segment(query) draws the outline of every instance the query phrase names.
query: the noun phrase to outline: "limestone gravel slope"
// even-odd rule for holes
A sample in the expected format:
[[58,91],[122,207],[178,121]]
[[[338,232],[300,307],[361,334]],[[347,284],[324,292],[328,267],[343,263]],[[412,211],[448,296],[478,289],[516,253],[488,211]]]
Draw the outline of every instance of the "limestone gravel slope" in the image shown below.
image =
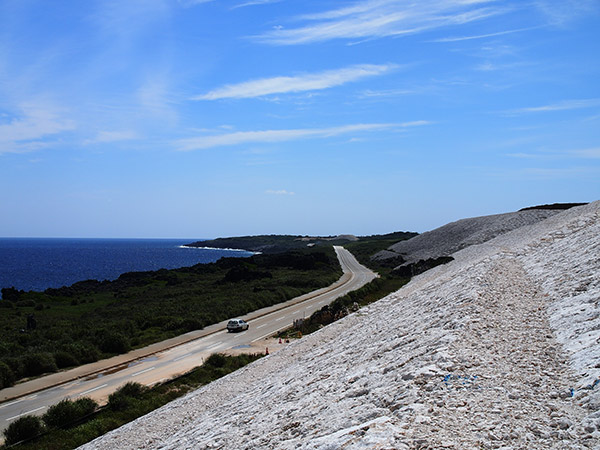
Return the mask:
[[445,225],[436,229],[421,234],[410,239],[396,243],[387,250],[382,251],[375,255],[374,259],[384,260],[401,256],[407,265],[422,260],[444,256],[448,256],[468,246],[483,243],[495,237],[518,228],[536,223],[561,212],[561,210],[545,210],[535,209],[508,213],[463,219]]
[[179,448],[354,449],[427,449],[440,448],[571,449],[600,448],[600,368],[600,201],[556,214],[546,220],[508,232],[481,245],[473,245],[453,255],[455,260],[416,277],[399,291],[287,347],[107,435],[83,447],[89,449]]

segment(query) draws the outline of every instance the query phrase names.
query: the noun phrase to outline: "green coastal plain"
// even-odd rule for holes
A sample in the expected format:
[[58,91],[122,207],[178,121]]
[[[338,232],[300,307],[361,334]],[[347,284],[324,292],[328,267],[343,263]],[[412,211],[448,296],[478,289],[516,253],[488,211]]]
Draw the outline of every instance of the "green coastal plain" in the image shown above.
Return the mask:
[[369,255],[400,240],[412,237],[415,233],[394,233],[387,235],[356,238],[350,237],[254,236],[203,241],[189,245],[242,249],[262,253],[244,258],[222,258],[218,262],[177,269],[126,273],[113,281],[86,280],[65,287],[37,292],[3,288],[0,304],[0,388],[8,387],[19,381],[92,362],[154,343],[262,308],[267,307],[332,284],[343,274],[332,245],[344,244],[364,263],[369,263]]
[[24,292],[5,287],[2,291],[0,322],[0,389],[9,386],[18,380],[88,363],[160,341],[265,307],[279,303],[333,283],[341,276],[341,270],[332,246],[269,255],[256,255],[246,258],[223,258],[214,263],[202,264],[180,269],[125,273],[113,281],[88,280],[76,283],[71,286],[37,292]]

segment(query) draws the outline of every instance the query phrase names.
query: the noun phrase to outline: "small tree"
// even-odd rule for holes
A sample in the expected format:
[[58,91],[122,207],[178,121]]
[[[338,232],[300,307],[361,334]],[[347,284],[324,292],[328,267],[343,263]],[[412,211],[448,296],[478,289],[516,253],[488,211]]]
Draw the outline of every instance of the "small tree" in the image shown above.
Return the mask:
[[8,428],[4,430],[5,444],[8,446],[15,444],[22,441],[34,438],[40,435],[44,430],[41,419],[39,417],[31,415],[23,416],[11,423]]
[[65,399],[49,408],[47,412],[43,415],[42,420],[48,427],[65,429],[90,414],[94,412],[97,407],[97,403],[90,398],[85,397],[73,401]]
[[100,348],[103,352],[108,353],[115,353],[119,354],[126,353],[130,348],[130,344],[128,339],[122,334],[118,332],[107,332],[103,337],[100,343]]
[[215,353],[211,355],[210,355],[205,362],[205,365],[210,366],[216,368],[221,368],[225,366],[226,362],[226,358],[223,354]]
[[122,411],[128,408],[144,393],[149,389],[140,383],[128,382],[108,397],[108,404],[109,408],[114,411]]
[[40,352],[27,355],[24,358],[23,365],[24,363],[24,369],[26,376],[33,376],[40,375],[44,373],[52,372],[56,372],[58,369],[52,354],[45,352]]
[[0,361],[0,389],[11,386],[13,385],[15,380],[15,376],[13,372],[9,366],[5,362]]

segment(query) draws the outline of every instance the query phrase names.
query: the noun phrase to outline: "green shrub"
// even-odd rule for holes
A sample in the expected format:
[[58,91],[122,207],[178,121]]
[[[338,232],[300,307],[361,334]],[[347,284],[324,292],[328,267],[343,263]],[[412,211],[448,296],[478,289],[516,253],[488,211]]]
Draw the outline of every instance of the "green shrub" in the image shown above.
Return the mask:
[[115,392],[128,397],[138,397],[146,392],[148,389],[146,386],[136,382],[128,382],[119,388],[119,389]]
[[14,374],[17,380],[25,376],[24,373],[23,357],[4,357],[3,361],[11,370]]
[[132,406],[139,397],[149,389],[140,383],[128,382],[112,394],[109,395],[108,402],[109,408],[114,411],[122,411],[127,409]]
[[11,368],[4,362],[0,361],[0,389],[14,385],[15,379],[15,375]]
[[221,368],[225,366],[226,362],[226,358],[225,356],[221,354],[216,353],[209,356],[209,358],[205,361],[205,365],[210,366],[216,368]]
[[97,403],[89,398],[85,397],[73,401],[65,399],[49,408],[47,412],[43,415],[42,420],[48,427],[65,429],[72,425],[78,421],[94,412],[97,407]]
[[54,353],[54,357],[56,364],[59,369],[76,366],[79,365],[79,361],[72,353],[64,351],[59,351]]
[[37,416],[27,415],[19,418],[12,422],[4,432],[5,444],[10,446],[19,442],[39,436],[44,430],[41,419]]
[[50,372],[56,372],[58,369],[55,361],[53,357],[50,353],[34,353],[25,356],[23,360],[24,370],[26,376],[34,376],[39,375]]
[[36,306],[36,302],[33,300],[21,300],[16,302],[16,306],[19,307],[34,307]]
[[118,332],[107,332],[103,337],[100,343],[100,350],[106,353],[116,353],[118,354],[125,353],[130,350],[130,346],[129,341],[124,335]]
[[72,354],[81,364],[85,364],[96,361],[100,358],[100,354],[98,349],[93,345],[88,343],[78,342],[64,347],[63,350]]

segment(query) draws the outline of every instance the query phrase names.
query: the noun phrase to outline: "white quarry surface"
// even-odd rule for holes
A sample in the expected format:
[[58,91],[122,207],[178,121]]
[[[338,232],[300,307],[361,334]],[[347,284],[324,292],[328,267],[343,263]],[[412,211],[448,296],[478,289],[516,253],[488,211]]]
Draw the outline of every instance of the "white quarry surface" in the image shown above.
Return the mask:
[[232,374],[167,405],[86,445],[85,449],[230,449],[435,449],[440,448],[463,449],[500,448],[505,449],[571,449],[600,448],[600,384],[595,384],[600,378],[600,201],[574,208],[455,253],[453,262],[423,273],[399,291]]
[[425,232],[410,239],[401,241],[393,245],[387,250],[382,251],[375,255],[375,259],[386,259],[401,256],[407,264],[431,258],[437,258],[441,256],[447,256],[472,245],[481,244],[503,234],[526,225],[531,225],[561,212],[561,210],[534,209],[508,213],[461,219],[430,231]]

